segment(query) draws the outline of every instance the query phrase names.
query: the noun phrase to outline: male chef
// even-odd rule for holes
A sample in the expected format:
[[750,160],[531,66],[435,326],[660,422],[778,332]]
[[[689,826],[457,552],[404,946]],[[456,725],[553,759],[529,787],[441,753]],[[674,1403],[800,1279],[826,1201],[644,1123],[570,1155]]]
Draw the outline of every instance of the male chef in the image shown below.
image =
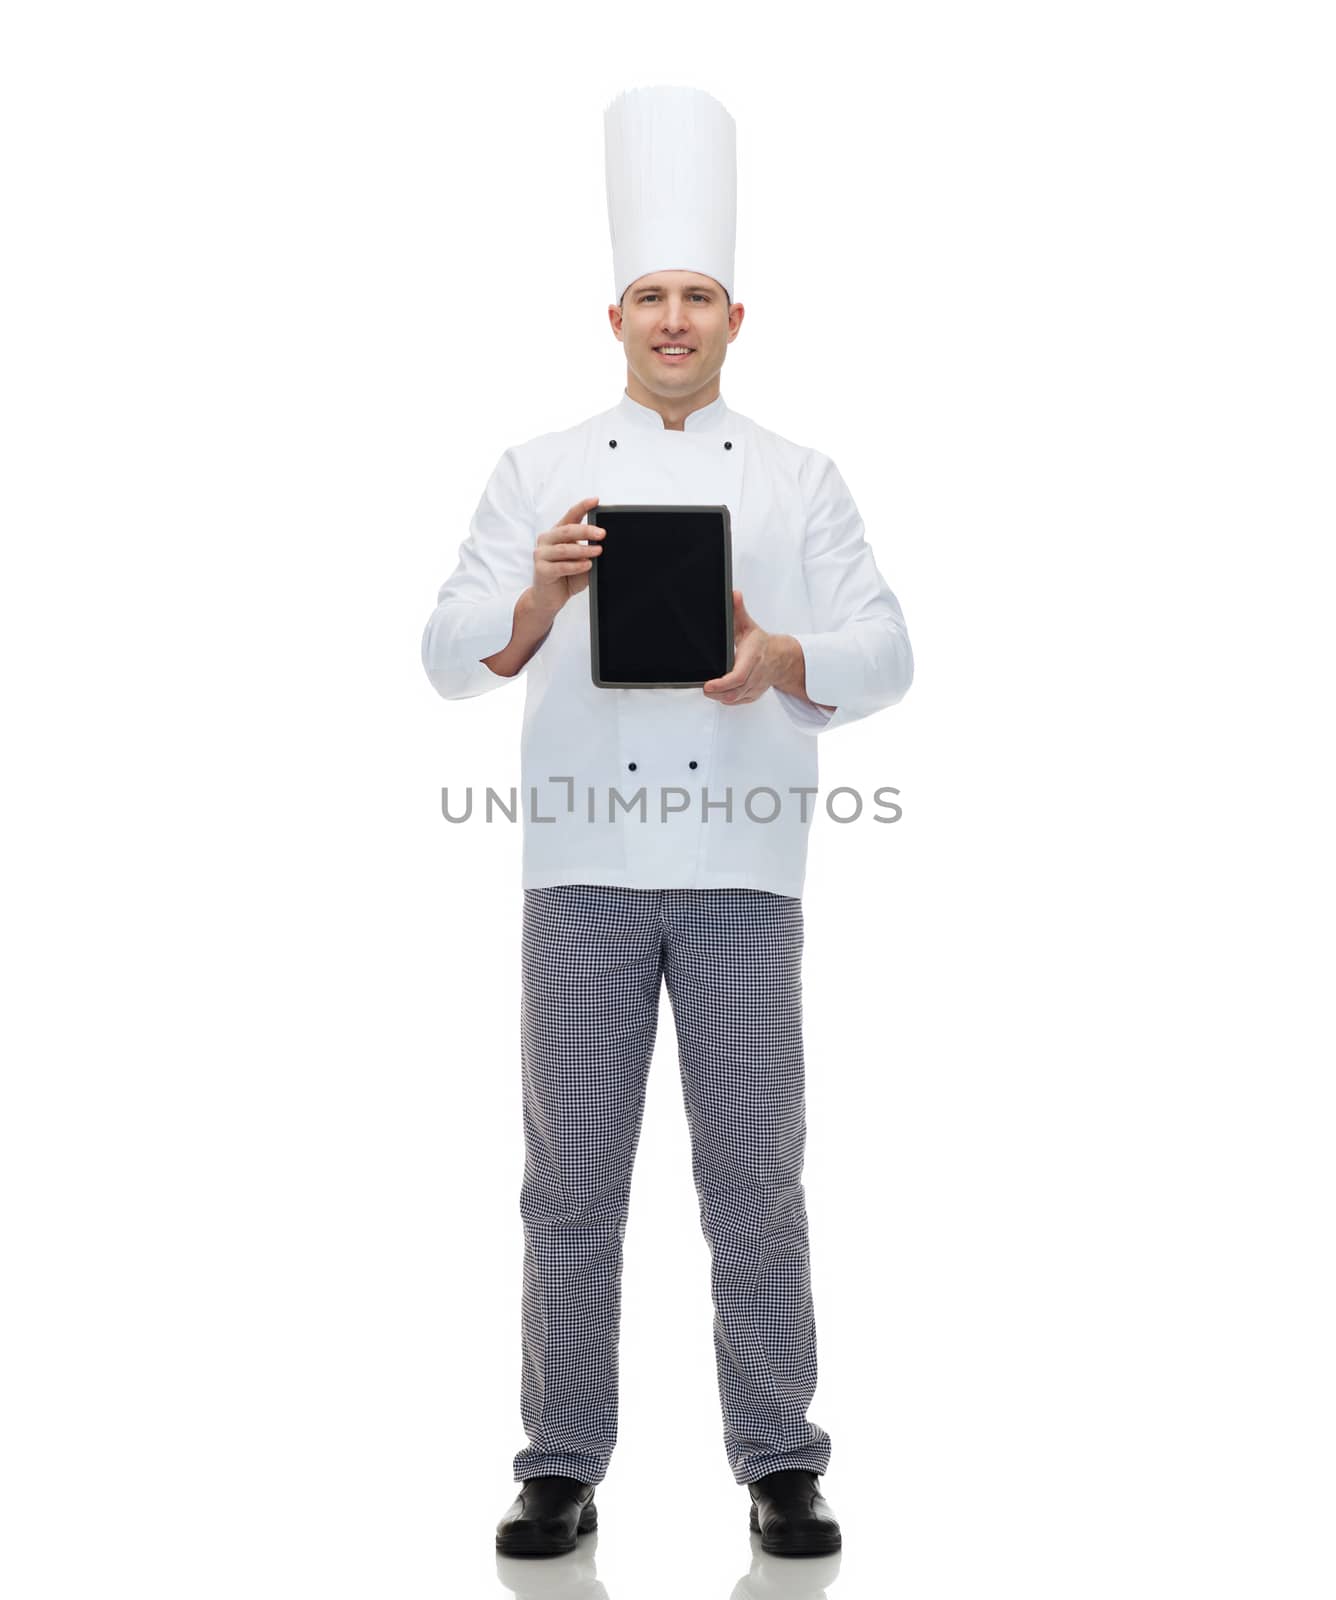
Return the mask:
[[[879,572],[851,495],[832,459],[771,432],[726,405],[719,374],[745,314],[734,298],[736,126],[720,102],[698,89],[655,86],[623,92],[605,110],[606,179],[614,268],[610,325],[626,356],[625,388],[606,412],[507,449],[497,462],[423,636],[422,657],[432,685],[448,699],[478,696],[524,675],[521,1065],[524,1139],[521,1415],[530,1442],[513,1459],[521,1491],[497,1528],[497,1549],[515,1555],[558,1555],[596,1525],[595,1493],[616,1444],[622,1240],[663,984],[672,1004],[701,1221],[712,1259],[713,1336],[726,1456],[764,1550],[799,1556],[838,1549],[841,1530],[817,1483],[831,1457],[831,1436],[806,1414],[818,1380],[803,1170],[806,1123],[801,1013],[802,893],[820,736],[901,700],[912,682],[912,654],[900,606]],[[731,517],[735,654],[733,669],[696,687],[609,689],[592,681],[588,582],[607,533],[583,520],[595,505],[727,505]]]

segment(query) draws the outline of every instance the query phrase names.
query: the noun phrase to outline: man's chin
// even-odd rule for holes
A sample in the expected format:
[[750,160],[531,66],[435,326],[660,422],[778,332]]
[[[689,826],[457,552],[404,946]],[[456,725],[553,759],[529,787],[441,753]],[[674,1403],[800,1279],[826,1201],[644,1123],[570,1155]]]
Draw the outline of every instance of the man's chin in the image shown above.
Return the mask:
[[712,375],[703,368],[699,361],[694,359],[679,366],[665,364],[652,357],[649,372],[638,373],[640,380],[649,390],[665,395],[679,395],[691,393],[705,386]]

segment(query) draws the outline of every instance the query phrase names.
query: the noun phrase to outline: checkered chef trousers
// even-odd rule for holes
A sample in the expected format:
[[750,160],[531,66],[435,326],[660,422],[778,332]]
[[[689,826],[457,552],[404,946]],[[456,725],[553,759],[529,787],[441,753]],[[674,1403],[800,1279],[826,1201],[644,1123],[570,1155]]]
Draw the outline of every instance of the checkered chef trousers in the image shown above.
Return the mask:
[[714,1343],[726,1455],[740,1485],[784,1467],[826,1472],[831,1437],[805,1415],[818,1379],[802,1169],[806,1134],[801,1012],[802,900],[751,888],[663,889],[570,885],[525,890],[522,948],[521,1052],[526,1160],[520,1203],[524,1232],[521,1413],[531,1443],[514,1457],[515,1480],[559,1473],[591,1484],[604,1479],[616,1439],[622,1245],[663,981],[672,1005],[702,1228],[710,1248]]

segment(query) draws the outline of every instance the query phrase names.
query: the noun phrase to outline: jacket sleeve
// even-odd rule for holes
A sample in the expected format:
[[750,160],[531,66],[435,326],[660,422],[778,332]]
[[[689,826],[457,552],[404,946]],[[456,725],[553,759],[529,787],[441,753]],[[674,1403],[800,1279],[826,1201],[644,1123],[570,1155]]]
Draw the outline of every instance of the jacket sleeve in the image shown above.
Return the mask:
[[864,526],[846,484],[831,458],[812,451],[802,469],[806,523],[804,568],[813,616],[813,630],[795,635],[804,653],[806,692],[810,700],[835,707],[834,713],[819,711],[793,695],[776,691],[791,720],[802,730],[815,735],[869,715],[902,699],[913,680],[913,657],[900,605],[882,576],[864,536]]
[[493,672],[481,659],[503,649],[512,636],[514,607],[520,596],[533,582],[533,552],[538,532],[536,516],[513,450],[507,450],[496,464],[471,521],[468,535],[459,546],[457,567],[438,592],[438,602],[425,627],[421,647],[422,663],[433,686],[444,698],[467,698],[492,690],[523,675],[528,662],[512,678]]

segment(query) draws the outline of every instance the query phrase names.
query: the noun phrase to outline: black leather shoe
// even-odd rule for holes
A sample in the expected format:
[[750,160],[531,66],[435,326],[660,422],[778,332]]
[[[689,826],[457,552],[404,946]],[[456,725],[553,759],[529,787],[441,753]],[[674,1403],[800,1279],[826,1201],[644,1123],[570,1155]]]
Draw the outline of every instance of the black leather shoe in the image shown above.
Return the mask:
[[594,1530],[597,1525],[597,1511],[593,1501],[595,1486],[565,1476],[552,1475],[525,1479],[522,1489],[497,1526],[496,1547],[498,1552],[511,1556],[550,1556],[568,1553],[577,1547],[579,1534]]
[[828,1554],[841,1548],[842,1538],[839,1525],[826,1501],[819,1491],[816,1472],[799,1469],[784,1469],[766,1475],[748,1484],[752,1502],[750,1513],[751,1531],[760,1533],[762,1549],[768,1553],[792,1556]]

